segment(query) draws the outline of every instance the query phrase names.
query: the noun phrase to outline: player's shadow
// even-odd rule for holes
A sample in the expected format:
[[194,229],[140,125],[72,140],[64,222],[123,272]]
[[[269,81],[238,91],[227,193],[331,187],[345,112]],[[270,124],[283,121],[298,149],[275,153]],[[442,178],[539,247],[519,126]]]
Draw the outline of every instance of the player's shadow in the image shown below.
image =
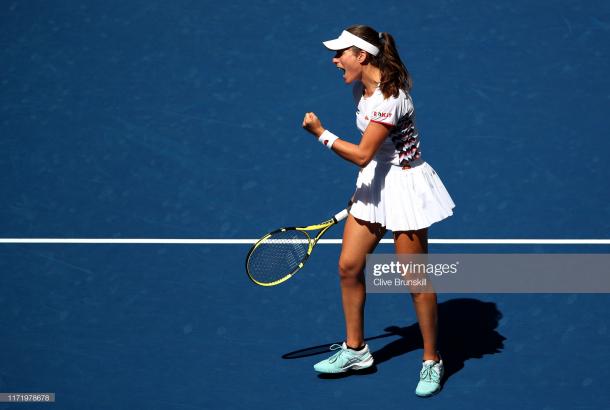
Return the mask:
[[[463,298],[464,299],[454,299],[439,303],[439,325],[438,344],[443,360],[445,368],[445,375],[443,383],[454,374],[462,369],[467,360],[501,352],[504,347],[505,337],[498,333],[497,328],[502,315],[495,303]],[[390,326],[384,329],[387,333],[367,338],[367,343],[373,340],[399,336],[399,338],[388,343],[379,349],[373,352],[376,366],[380,365],[389,360],[415,350],[424,348],[418,323],[406,327]],[[284,354],[281,358],[288,359],[294,359],[329,353],[329,343],[298,350]],[[377,371],[376,367],[366,371],[343,373],[336,375],[320,375],[321,378],[339,378],[357,374],[369,374]]]

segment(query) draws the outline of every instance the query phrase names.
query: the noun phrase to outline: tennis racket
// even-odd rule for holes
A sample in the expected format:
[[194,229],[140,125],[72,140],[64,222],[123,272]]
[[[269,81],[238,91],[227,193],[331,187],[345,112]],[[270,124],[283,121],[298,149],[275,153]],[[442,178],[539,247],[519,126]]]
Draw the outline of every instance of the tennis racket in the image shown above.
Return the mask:
[[[315,225],[303,227],[289,227],[278,229],[267,234],[255,243],[249,251],[246,258],[246,271],[250,279],[256,284],[262,286],[275,286],[291,278],[296,272],[302,268],[319,240],[326,232],[331,227],[347,217],[348,213],[348,208],[336,214],[333,218]],[[314,231],[319,231],[314,237]]]

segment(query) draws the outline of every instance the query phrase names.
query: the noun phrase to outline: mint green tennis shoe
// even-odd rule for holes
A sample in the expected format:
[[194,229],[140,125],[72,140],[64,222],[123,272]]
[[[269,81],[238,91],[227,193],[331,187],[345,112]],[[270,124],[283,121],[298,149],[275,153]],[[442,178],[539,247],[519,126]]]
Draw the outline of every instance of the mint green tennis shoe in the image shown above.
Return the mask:
[[359,370],[371,367],[373,365],[374,361],[367,344],[361,351],[355,351],[351,349],[348,349],[345,341],[342,345],[336,344],[331,345],[330,350],[338,351],[328,358],[315,364],[314,368],[317,372],[324,373],[341,373],[353,370]]
[[419,397],[428,397],[438,393],[441,389],[441,383],[444,373],[444,368],[442,359],[438,362],[431,360],[427,360],[423,362],[421,371],[420,372],[420,379],[415,392]]

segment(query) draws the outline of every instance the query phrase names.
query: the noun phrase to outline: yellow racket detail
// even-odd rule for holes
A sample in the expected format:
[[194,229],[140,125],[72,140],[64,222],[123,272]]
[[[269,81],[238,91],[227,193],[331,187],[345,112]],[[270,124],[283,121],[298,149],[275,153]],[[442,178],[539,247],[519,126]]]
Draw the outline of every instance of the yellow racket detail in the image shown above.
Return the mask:
[[[317,224],[304,227],[292,227],[280,228],[265,235],[252,246],[246,257],[246,271],[250,279],[256,284],[262,286],[275,286],[289,279],[299,270],[303,267],[320,238],[333,226],[348,216],[348,209],[344,209],[331,219]],[[313,238],[308,232],[319,231]]]

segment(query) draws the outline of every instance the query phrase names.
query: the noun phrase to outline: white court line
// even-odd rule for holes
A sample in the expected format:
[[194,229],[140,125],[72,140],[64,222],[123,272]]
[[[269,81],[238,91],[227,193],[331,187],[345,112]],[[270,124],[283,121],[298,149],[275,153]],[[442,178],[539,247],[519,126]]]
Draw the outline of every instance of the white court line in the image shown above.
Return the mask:
[[[255,243],[258,239],[163,239],[135,238],[0,238],[0,244],[192,244],[196,245],[205,244],[220,245],[251,244]],[[451,244],[474,245],[610,245],[610,239],[429,239],[429,244]],[[342,239],[320,239],[319,244],[341,244]],[[389,244],[393,243],[393,239],[382,239],[381,244]]]

